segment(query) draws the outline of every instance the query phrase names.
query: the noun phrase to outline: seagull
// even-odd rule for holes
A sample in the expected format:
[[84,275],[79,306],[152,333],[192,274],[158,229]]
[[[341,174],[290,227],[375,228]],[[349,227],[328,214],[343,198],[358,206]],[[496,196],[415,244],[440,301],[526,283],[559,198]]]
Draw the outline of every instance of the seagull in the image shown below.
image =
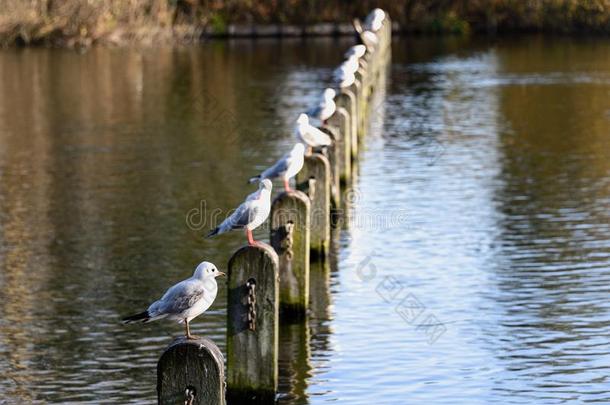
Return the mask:
[[312,116],[317,118],[325,124],[328,119],[333,115],[336,110],[336,105],[334,101],[336,94],[335,89],[328,88],[324,90],[322,97],[317,106],[311,109],[307,112],[308,116]]
[[355,55],[351,55],[348,59],[341,64],[333,73],[333,78],[334,82],[338,84],[342,88],[351,86],[354,83],[355,79],[354,73],[358,70],[359,66],[358,59]]
[[364,29],[375,32],[379,30],[382,26],[385,18],[385,13],[381,8],[376,8],[370,12],[364,21]]
[[297,138],[308,146],[311,152],[311,148],[331,145],[332,141],[329,135],[320,130],[309,123],[309,117],[303,113],[298,116],[297,125],[295,129],[295,134]]
[[263,171],[260,175],[250,178],[248,183],[251,183],[265,179],[273,179],[281,176],[283,178],[285,190],[287,192],[292,191],[289,184],[289,180],[297,174],[302,168],[304,164],[304,159],[305,145],[302,143],[296,143],[293,147],[291,151],[287,153],[272,166]]
[[341,67],[337,68],[333,74],[333,79],[336,84],[341,88],[345,88],[351,86],[355,81],[355,77],[354,73]]
[[352,57],[350,56],[354,55],[358,58],[362,58],[366,52],[366,48],[363,44],[359,44],[351,47],[345,52],[344,56],[347,58]]
[[208,238],[219,234],[225,233],[231,230],[245,228],[249,246],[257,245],[257,242],[253,239],[252,230],[263,224],[269,215],[271,205],[270,196],[271,198],[272,182],[268,179],[263,179],[259,184],[259,189],[255,192],[249,195],[243,203],[227,218],[217,227],[207,235]]
[[361,39],[364,44],[367,48],[367,50],[372,50],[376,47],[378,43],[378,39],[376,34],[369,30],[365,30],[361,35]]
[[344,56],[347,58],[352,57],[350,56],[355,55],[358,59],[359,64],[366,68],[367,64],[367,63],[363,58],[367,50],[365,45],[359,44],[351,47],[345,52]]
[[150,305],[146,311],[130,316],[126,317],[122,320],[124,324],[137,323],[146,323],[160,319],[166,318],[177,321],[185,324],[186,338],[193,339],[196,337],[190,334],[189,322],[206,311],[212,304],[216,297],[218,289],[216,277],[225,276],[225,273],[219,271],[214,264],[204,261],[199,264],[195,270],[193,276],[176,284],[167,290],[161,298]]

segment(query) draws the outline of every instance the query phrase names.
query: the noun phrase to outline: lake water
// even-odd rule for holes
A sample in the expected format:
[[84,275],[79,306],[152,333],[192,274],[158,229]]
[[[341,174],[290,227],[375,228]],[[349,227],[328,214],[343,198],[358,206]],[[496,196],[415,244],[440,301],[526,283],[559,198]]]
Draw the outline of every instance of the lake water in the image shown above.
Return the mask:
[[[280,403],[295,404],[513,403],[610,402],[610,41],[603,39],[525,37],[499,40],[421,39],[394,41],[392,67],[374,102],[370,131],[365,139],[344,227],[335,233],[335,249],[330,265],[312,267],[313,311],[307,324],[281,328]],[[235,207],[252,188],[245,180],[272,162],[291,146],[293,121],[322,91],[351,40],[314,39],[211,42],[200,47],[143,49],[94,49],[82,54],[62,49],[0,50],[0,403],[154,403],[156,399],[156,362],[164,347],[183,329],[168,321],[138,326],[121,326],[120,317],[144,308],[174,282],[189,276],[203,258],[224,269],[231,254],[246,240],[242,232],[204,240],[212,213]],[[192,323],[194,333],[211,337],[224,352],[226,290],[223,285],[212,309]],[[254,235],[266,239],[266,229]]]

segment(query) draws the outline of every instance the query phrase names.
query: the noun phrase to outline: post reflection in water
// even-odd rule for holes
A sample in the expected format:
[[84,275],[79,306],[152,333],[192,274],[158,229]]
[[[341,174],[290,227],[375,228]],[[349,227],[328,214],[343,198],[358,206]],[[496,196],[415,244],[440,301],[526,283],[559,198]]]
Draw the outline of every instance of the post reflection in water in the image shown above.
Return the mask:
[[[328,264],[311,264],[311,313],[306,324],[285,325],[281,331],[280,401],[286,404],[330,402],[402,404],[407,397],[412,403],[610,402],[608,337],[610,321],[610,183],[609,46],[606,40],[531,37],[496,40],[445,38],[396,40],[383,100],[375,102],[369,131],[361,147],[351,201],[344,207],[346,218],[333,233],[333,253]],[[120,317],[158,297],[168,286],[189,276],[194,265],[206,259],[225,271],[228,258],[244,241],[239,232],[213,241],[203,240],[215,212],[236,206],[253,188],[245,180],[267,167],[294,144],[292,132],[296,117],[315,101],[353,38],[342,39],[217,41],[199,47],[132,49],[94,48],[83,54],[57,49],[1,50],[0,58],[0,398],[15,402],[155,402],[155,367],[159,354],[182,327],[166,321],[130,329],[119,324]],[[378,291],[387,277],[444,324],[447,331],[430,345],[416,319],[406,319],[395,302]],[[192,324],[193,333],[212,338],[224,352],[226,289],[222,284],[215,304]],[[376,270],[364,279],[355,270],[365,261]],[[270,230],[262,226],[255,237],[265,240]]]

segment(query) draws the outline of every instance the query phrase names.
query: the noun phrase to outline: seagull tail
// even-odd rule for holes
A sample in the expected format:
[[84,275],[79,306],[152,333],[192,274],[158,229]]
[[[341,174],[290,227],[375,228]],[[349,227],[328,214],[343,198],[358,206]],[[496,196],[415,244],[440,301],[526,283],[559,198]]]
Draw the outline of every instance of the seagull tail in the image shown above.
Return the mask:
[[219,232],[219,227],[217,227],[214,229],[206,235],[206,238],[209,238],[214,236],[218,234]]
[[253,183],[261,181],[261,176],[259,175],[252,177],[248,180],[248,183]]
[[143,323],[147,322],[151,320],[150,313],[149,315],[148,311],[143,311],[143,312],[123,318],[122,320],[123,324],[138,323]]

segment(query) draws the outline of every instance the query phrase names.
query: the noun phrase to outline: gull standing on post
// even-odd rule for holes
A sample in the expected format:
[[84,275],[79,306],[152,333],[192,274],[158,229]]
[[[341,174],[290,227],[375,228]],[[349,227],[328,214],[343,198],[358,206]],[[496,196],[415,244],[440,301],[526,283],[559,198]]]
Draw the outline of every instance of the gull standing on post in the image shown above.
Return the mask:
[[253,238],[252,231],[264,223],[269,215],[271,206],[270,196],[271,198],[272,182],[268,179],[264,179],[259,184],[259,189],[255,192],[249,195],[243,203],[227,218],[217,227],[207,235],[207,238],[236,229],[245,229],[249,246],[258,244]]
[[349,57],[355,56],[359,59],[363,57],[366,52],[366,48],[363,44],[359,44],[351,47],[346,51],[344,55],[347,58],[351,58]]
[[298,116],[297,125],[295,129],[295,134],[297,138],[308,146],[309,152],[311,152],[311,148],[331,145],[332,141],[329,135],[320,130],[309,123],[309,119],[307,115],[302,113]]
[[326,124],[326,121],[333,115],[336,110],[336,105],[334,101],[336,94],[335,89],[328,88],[324,90],[321,99],[318,104],[307,112],[308,116],[311,116],[317,118],[324,124]]
[[[358,35],[359,41],[366,46],[367,50],[371,51],[375,48],[378,43],[378,39],[376,34],[367,28],[363,28],[361,23],[359,19],[353,19],[353,25],[355,30]],[[385,19],[385,12],[384,17]]]
[[348,59],[341,64],[333,73],[333,81],[341,88],[349,87],[354,83],[355,79],[354,73],[358,70],[359,65],[357,55],[351,55]]
[[218,289],[216,279],[216,277],[226,275],[222,272],[218,271],[215,265],[209,262],[204,261],[198,265],[192,277],[182,281],[169,288],[161,298],[150,305],[146,311],[127,317],[122,320],[124,324],[135,323],[145,323],[165,318],[177,321],[185,324],[186,338],[193,340],[194,336],[190,334],[189,322],[207,310],[212,304],[216,297]]
[[347,58],[352,57],[350,56],[355,55],[358,59],[359,64],[363,66],[366,70],[367,64],[367,62],[363,58],[366,52],[366,46],[361,44],[359,44],[351,47],[345,52],[344,56]]
[[385,17],[385,13],[381,8],[376,8],[370,12],[365,19],[363,25],[365,30],[376,32],[382,27]]
[[368,50],[372,51],[376,47],[378,43],[378,39],[376,34],[369,30],[365,30],[361,35],[361,40]]
[[283,178],[285,190],[287,192],[292,191],[289,184],[289,180],[297,174],[302,168],[304,164],[304,158],[305,146],[301,143],[296,143],[293,147],[291,151],[287,153],[272,166],[265,170],[259,175],[249,179],[249,183],[260,181],[266,179],[273,179],[281,176]]

